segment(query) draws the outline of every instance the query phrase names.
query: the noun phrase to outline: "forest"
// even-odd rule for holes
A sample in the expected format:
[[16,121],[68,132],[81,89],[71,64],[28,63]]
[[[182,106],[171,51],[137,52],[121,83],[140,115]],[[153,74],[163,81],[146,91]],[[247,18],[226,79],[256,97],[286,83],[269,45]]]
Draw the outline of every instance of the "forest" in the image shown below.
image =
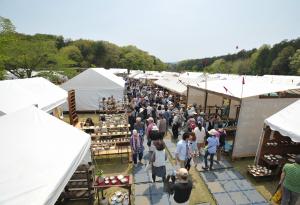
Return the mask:
[[197,59],[184,60],[177,63],[169,66],[174,70],[180,71],[181,70],[185,70],[205,72],[212,73],[230,73],[237,74],[260,75],[270,74],[277,75],[300,75],[300,38],[293,40],[285,40],[272,46],[268,45],[263,45],[259,48],[246,51],[247,50],[241,50],[237,53],[214,57],[209,58]]
[[[43,34],[28,35],[16,32],[16,28],[10,20],[0,16],[0,78],[4,79],[4,71],[8,71],[19,78],[23,78],[32,77],[34,71],[41,71],[62,72],[61,74],[71,77],[75,75],[79,71],[85,68],[95,67],[114,68],[124,68],[146,70],[165,70],[166,64],[154,56],[132,45],[121,47],[106,41],[99,41],[80,39],[78,40],[66,39],[62,36]],[[52,74],[48,72],[39,72],[39,75],[49,75],[43,77],[48,77]]]

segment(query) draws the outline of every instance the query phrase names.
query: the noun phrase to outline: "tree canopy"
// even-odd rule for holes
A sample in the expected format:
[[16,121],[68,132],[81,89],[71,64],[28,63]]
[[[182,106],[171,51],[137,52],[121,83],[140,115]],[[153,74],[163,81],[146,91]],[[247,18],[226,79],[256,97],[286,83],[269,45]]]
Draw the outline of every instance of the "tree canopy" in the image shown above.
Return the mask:
[[[117,67],[121,67],[130,69],[149,70],[162,70],[166,69],[166,64],[154,56],[150,55],[146,52],[141,50],[134,46],[127,46],[121,47],[106,41],[97,41],[81,39],[77,40],[65,39],[61,36],[59,36],[44,34],[28,35],[15,32],[15,27],[10,20],[0,16],[0,78],[3,78],[4,70],[8,71],[19,78],[32,77],[33,71],[64,71],[68,74],[76,74],[76,72],[71,71],[79,68],[100,67],[108,68]],[[42,75],[47,76],[54,72],[47,72]],[[54,79],[57,77],[53,76],[51,77]]]
[[272,46],[268,45],[263,45],[257,49],[256,48],[248,51],[242,50],[234,54],[230,54],[226,55],[200,59],[196,59],[184,60],[179,62],[175,64],[169,64],[169,68],[178,71],[184,70],[197,71],[204,71],[212,73],[218,73],[216,72],[227,73],[245,74],[258,75],[270,74],[279,75],[300,75],[299,70],[299,60],[300,38],[289,41],[285,40]]

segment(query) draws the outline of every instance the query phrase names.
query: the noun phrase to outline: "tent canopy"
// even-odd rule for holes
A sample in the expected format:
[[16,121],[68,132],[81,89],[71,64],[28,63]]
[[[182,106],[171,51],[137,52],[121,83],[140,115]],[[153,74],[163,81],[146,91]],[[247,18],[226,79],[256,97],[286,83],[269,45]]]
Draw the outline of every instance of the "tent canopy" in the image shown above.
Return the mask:
[[167,78],[159,79],[153,83],[164,88],[168,90],[172,91],[181,95],[187,95],[186,93],[187,89],[186,85],[180,81],[178,77],[174,78]]
[[[207,82],[207,90],[226,95],[241,99],[242,98],[256,96],[276,92],[285,91],[295,89],[300,89],[300,86],[295,85],[291,84],[279,83],[273,83],[261,77],[251,76],[244,76],[245,85],[242,84],[243,76],[241,76],[236,79],[226,80],[216,80]],[[191,83],[192,86],[197,87],[201,89],[206,90],[205,86],[205,82],[200,83]],[[243,88],[243,93],[242,91]]]
[[271,130],[278,131],[281,135],[290,137],[294,142],[300,142],[300,128],[299,124],[300,108],[300,100],[297,101],[278,112],[268,118],[264,121],[266,125],[270,126]]
[[[118,100],[122,100],[124,93],[125,82],[122,78],[115,75],[110,71],[103,68],[90,68],[81,73],[68,81],[61,85],[62,88],[68,91],[74,89],[75,91],[76,105],[76,109],[81,111],[90,110],[95,110],[99,109],[99,103],[104,96],[106,98],[112,95]],[[64,109],[67,110],[67,106],[65,106]]]
[[0,111],[4,113],[9,113],[20,109],[25,107],[29,105],[37,105],[38,108],[43,110],[47,112],[62,104],[66,101],[67,96],[67,92],[64,90],[45,79],[41,77],[33,78],[10,80],[0,81],[0,90],[1,96],[0,107]]
[[89,135],[42,111],[32,106],[31,106],[6,115],[0,118],[1,141],[0,146],[0,159],[1,163],[0,168],[0,204],[16,205],[23,204],[40,204],[53,205],[76,169],[89,149],[90,145],[90,137]]

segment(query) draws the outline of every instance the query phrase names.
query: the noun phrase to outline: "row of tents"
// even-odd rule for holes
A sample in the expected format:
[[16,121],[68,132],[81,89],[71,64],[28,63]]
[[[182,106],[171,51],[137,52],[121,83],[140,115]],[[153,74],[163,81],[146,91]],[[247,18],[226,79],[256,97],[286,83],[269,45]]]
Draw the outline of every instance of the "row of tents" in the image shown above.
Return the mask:
[[[60,86],[55,85],[43,78],[23,79],[0,81],[0,125],[1,133],[0,156],[1,161],[0,170],[0,204],[54,204],[66,184],[79,164],[90,161],[89,153],[90,141],[90,136],[51,115],[54,109],[59,106],[65,107],[67,99],[67,90],[75,89],[77,110],[98,110],[99,99],[113,95],[118,99],[123,99],[125,81],[121,78],[117,77],[113,72],[102,68],[92,68],[81,73]],[[300,113],[300,109],[298,77],[282,77],[266,76],[262,77],[250,76],[218,75],[182,74],[165,72],[162,79],[156,79],[153,83],[176,91],[179,83],[183,85],[180,92],[186,93],[188,104],[196,103],[203,106],[222,105],[224,98],[231,99],[232,117],[236,114],[236,105],[240,106],[235,145],[232,156],[244,156],[253,155],[257,152],[264,123],[274,130],[279,132],[284,136],[289,136],[294,142],[300,142],[300,128],[297,124]],[[170,80],[174,83],[171,87],[166,87]],[[165,83],[158,82],[164,79]],[[288,95],[279,96],[283,93]]]

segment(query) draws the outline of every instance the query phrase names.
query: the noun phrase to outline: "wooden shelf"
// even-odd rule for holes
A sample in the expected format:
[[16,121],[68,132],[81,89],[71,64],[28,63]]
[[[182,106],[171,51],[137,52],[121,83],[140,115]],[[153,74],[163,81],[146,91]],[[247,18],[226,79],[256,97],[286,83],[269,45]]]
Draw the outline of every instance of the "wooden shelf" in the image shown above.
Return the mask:
[[72,90],[68,91],[68,100],[69,114],[70,124],[74,126],[77,124],[79,119],[78,118],[76,111],[75,94],[75,90]]

